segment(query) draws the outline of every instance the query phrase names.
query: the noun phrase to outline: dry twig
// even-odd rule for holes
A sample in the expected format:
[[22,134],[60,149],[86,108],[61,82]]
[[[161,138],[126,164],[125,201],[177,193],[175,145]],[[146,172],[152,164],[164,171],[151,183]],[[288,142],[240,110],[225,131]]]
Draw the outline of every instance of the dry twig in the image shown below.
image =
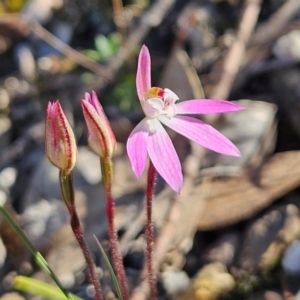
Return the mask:
[[30,20],[23,16],[19,14],[0,14],[0,24],[10,24],[18,29],[23,35],[27,35],[31,32],[35,35],[49,44],[54,48],[63,54],[70,59],[74,61],[78,64],[98,75],[105,76],[105,69],[101,65],[94,61],[88,58],[88,57],[72,48],[60,40],[38,23]]
[[150,9],[141,16],[140,25],[130,34],[128,38],[123,44],[114,58],[104,67],[90,59],[81,53],[75,50],[61,41],[44,28],[39,24],[26,19],[19,15],[5,14],[1,14],[0,22],[5,23],[22,23],[26,24],[26,30],[24,27],[24,34],[28,34],[28,28],[30,28],[33,33],[51,45],[56,49],[68,57],[97,75],[96,81],[86,88],[89,90],[96,90],[100,91],[115,79],[115,77],[118,71],[122,66],[125,60],[131,55],[133,50],[140,44],[151,28],[156,27],[161,23],[165,16],[174,4],[176,0],[159,0],[154,3]]
[[157,0],[148,11],[143,14],[140,21],[140,25],[131,33],[126,41],[124,41],[123,45],[119,50],[115,57],[111,60],[105,69],[105,76],[99,76],[96,80],[88,89],[98,90],[98,91],[102,90],[105,86],[113,81],[117,72],[122,66],[124,62],[131,54],[134,49],[139,46],[144,38],[150,30],[151,28],[156,27],[161,23],[167,13],[175,3],[175,0]]
[[94,61],[88,58],[88,57],[72,48],[63,42],[52,34],[38,23],[34,22],[30,22],[30,27],[32,31],[35,35],[48,43],[52,46],[57,50],[80,65],[98,75],[105,76],[105,69],[101,65]]
[[250,44],[246,53],[244,62],[242,66],[242,69],[233,87],[234,91],[235,90],[239,89],[245,82],[247,80],[249,71],[253,70],[253,66],[261,61],[266,58],[270,54],[273,44],[279,36],[280,37],[285,31],[287,26],[300,11],[300,0],[288,0],[274,13],[266,23],[259,26],[255,33],[250,41]]
[[114,16],[114,20],[118,31],[122,37],[124,40],[126,36],[126,25],[124,17],[124,10],[122,0],[112,0],[113,6]]
[[[296,0],[289,0],[280,7],[270,18],[268,22],[259,26],[256,32],[253,36],[250,42],[249,49],[247,52],[247,57],[246,64],[249,65],[261,60],[267,56],[265,55],[269,55],[270,47],[276,40],[286,29],[288,25],[293,19],[300,11],[300,1]],[[267,51],[260,51],[264,49]],[[262,55],[258,55],[259,52]]]
[[215,99],[227,99],[234,81],[241,65],[244,55],[247,44],[255,27],[260,10],[261,0],[247,0],[244,4],[244,10],[240,22],[238,31],[236,36],[236,40],[225,58],[222,72],[221,77],[219,83],[215,87],[210,96],[210,98]]

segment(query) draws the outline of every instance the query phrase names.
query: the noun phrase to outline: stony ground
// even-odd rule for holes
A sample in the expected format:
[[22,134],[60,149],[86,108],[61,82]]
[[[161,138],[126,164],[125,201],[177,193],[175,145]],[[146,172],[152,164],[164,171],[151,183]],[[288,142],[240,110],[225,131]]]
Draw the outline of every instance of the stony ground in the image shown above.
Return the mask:
[[[170,134],[183,166],[185,182],[180,196],[171,191],[161,178],[157,179],[153,219],[155,227],[158,288],[158,299],[194,300],[266,300],[299,299],[300,255],[300,196],[299,192],[300,172],[299,100],[300,96],[300,4],[299,0],[205,0],[125,1],[119,6],[108,1],[41,1],[5,1],[0,6],[0,36],[0,200],[44,256],[65,286],[83,299],[92,299],[83,257],[70,229],[68,213],[62,201],[58,183],[58,171],[46,160],[44,152],[44,123],[46,102],[59,99],[76,134],[79,154],[74,173],[77,209],[85,231],[85,238],[95,258],[107,300],[114,298],[110,276],[92,236],[96,234],[108,254],[105,196],[102,185],[99,159],[87,148],[87,135],[80,106],[85,91],[95,90],[110,120],[119,144],[114,157],[114,176],[113,193],[116,200],[116,224],[132,299],[147,299],[141,276],[144,254],[144,194],[146,174],[138,180],[134,177],[125,149],[126,138],[143,116],[136,95],[135,86],[136,57],[141,45],[145,43],[151,51],[154,85],[171,88],[182,99],[203,98],[226,99],[237,102],[246,108],[243,112],[202,118],[231,139],[241,151],[241,158],[233,159],[209,152],[174,133]],[[17,291],[12,285],[16,275],[24,275],[50,283],[49,277],[38,269],[29,252],[4,219],[0,216],[0,291],[1,299],[42,299]]]

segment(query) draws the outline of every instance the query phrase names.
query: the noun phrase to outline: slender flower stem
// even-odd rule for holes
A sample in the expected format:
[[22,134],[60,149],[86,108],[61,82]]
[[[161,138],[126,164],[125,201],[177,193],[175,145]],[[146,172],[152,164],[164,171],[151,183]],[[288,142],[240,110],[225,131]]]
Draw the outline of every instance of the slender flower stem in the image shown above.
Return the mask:
[[150,162],[147,177],[146,201],[146,212],[147,216],[146,225],[146,260],[148,272],[148,281],[150,288],[150,300],[156,299],[156,278],[153,263],[153,258],[154,236],[154,230],[152,220],[152,204],[153,200],[154,190],[156,179],[156,170],[150,159]]
[[107,199],[106,210],[108,221],[108,232],[111,248],[111,252],[120,288],[123,300],[129,300],[129,295],[126,278],[125,272],[122,259],[121,252],[120,254],[118,239],[114,224],[115,210],[115,202],[112,196],[111,190],[112,174],[112,163],[111,158],[108,157],[100,159],[101,168],[103,180],[103,184],[105,189]]
[[72,171],[68,172],[60,170],[59,174],[61,190],[62,192],[63,198],[68,209],[70,214],[70,224],[74,234],[81,249],[87,264],[88,274],[90,282],[93,284],[95,291],[95,300],[102,300],[103,298],[99,279],[97,278],[96,271],[96,267],[90,252],[86,243],[83,236],[83,232],[75,206],[74,188],[73,181]]

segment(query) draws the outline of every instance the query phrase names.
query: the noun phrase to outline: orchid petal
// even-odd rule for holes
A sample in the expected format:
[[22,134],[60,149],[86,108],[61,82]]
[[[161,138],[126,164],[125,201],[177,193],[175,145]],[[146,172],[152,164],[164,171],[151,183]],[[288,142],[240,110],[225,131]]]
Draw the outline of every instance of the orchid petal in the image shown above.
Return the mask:
[[159,98],[151,98],[144,102],[143,106],[142,107],[145,114],[147,116],[153,118],[151,117],[156,117],[158,114],[163,112],[164,106],[163,100]]
[[[96,91],[92,91],[91,96],[90,94],[86,92],[85,95],[85,100],[92,105],[99,115],[102,117],[103,113],[104,115],[103,109],[99,101],[96,93],[94,92]],[[106,115],[105,118],[106,120]]]
[[167,89],[164,89],[164,100],[166,101],[171,105],[175,104],[176,101],[180,99],[179,98],[174,92],[169,89],[165,88]]
[[130,135],[127,141],[127,150],[128,156],[132,166],[132,168],[137,178],[141,176],[145,168],[146,163],[147,159],[147,145],[149,130],[149,126],[148,121],[145,117],[133,130]]
[[148,141],[148,148],[147,146],[149,156],[156,170],[167,183],[174,191],[179,192],[183,184],[183,180],[181,166],[179,159],[172,142],[166,131],[157,119],[152,119],[152,127],[155,126],[155,131],[149,134]]
[[151,88],[151,60],[148,48],[144,45],[142,47],[139,55],[137,72],[136,79],[137,93],[140,100],[145,100],[145,96],[150,88]]
[[207,124],[202,121],[195,118],[184,116],[175,116],[174,118],[170,119],[164,116],[159,116],[158,120],[159,119],[162,123],[191,140],[209,149],[222,154],[233,156],[240,156],[240,153],[236,146],[226,137],[211,126]]
[[176,105],[176,114],[208,114],[217,113],[230,112],[242,110],[245,108],[232,102],[221,100],[212,100],[206,99],[200,100],[194,99],[196,100],[190,100],[181,102],[177,104]]

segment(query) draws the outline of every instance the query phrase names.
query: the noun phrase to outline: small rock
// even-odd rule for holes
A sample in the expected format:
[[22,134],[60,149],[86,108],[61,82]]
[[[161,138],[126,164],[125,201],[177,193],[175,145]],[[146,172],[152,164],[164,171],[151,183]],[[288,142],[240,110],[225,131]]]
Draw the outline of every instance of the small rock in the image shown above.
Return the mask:
[[220,262],[227,266],[231,265],[235,257],[236,252],[238,249],[240,242],[241,238],[239,233],[236,231],[232,231],[234,232],[229,232],[223,235],[212,245],[203,253],[202,258],[203,262],[205,263]]
[[97,184],[101,181],[102,177],[102,175],[100,169],[100,161],[99,157],[92,152],[88,147],[79,147],[78,150],[78,154],[76,164],[76,166],[79,170],[86,182],[92,185]]
[[59,278],[61,282],[65,288],[70,288],[74,287],[75,283],[75,275],[71,272],[66,272],[62,274]]
[[0,297],[0,300],[25,300],[25,298],[19,294],[14,292],[10,293],[7,293]]
[[287,34],[280,37],[275,43],[273,47],[273,53],[277,58],[282,59],[300,59],[300,30],[292,30]]
[[300,300],[300,290],[295,297],[295,300]]
[[17,61],[20,72],[24,78],[31,81],[34,79],[36,72],[36,66],[33,51],[29,42],[23,42],[18,44],[14,47],[14,52],[15,60]]
[[220,263],[212,263],[214,264],[209,264],[203,267],[195,278],[191,287],[185,292],[180,295],[177,299],[181,299],[198,300],[215,300],[222,295],[233,290],[235,287],[235,281],[233,277],[227,272],[226,266]]
[[300,274],[300,240],[296,240],[287,248],[284,254],[282,262],[282,266],[284,270],[287,274],[292,275]]
[[0,269],[3,266],[7,255],[7,251],[5,245],[3,243],[2,239],[0,239]]
[[186,290],[189,284],[190,280],[186,273],[182,271],[177,271],[167,270],[169,271],[165,271],[161,274],[163,283],[166,290],[169,294],[175,294],[182,291]]
[[10,103],[11,99],[10,95],[6,89],[2,88],[0,88],[0,112],[4,112],[8,110],[6,109],[10,109],[8,108]]
[[284,218],[284,224],[282,228],[279,232],[275,240],[271,244],[268,248],[266,252],[263,254],[258,267],[261,269],[268,269],[274,265],[282,255],[287,247],[289,245],[296,239],[300,238],[300,224],[299,211],[297,207],[293,204],[289,204],[281,207],[286,214]]
[[13,167],[8,167],[4,169],[0,172],[0,185],[5,188],[8,189],[13,186],[16,180],[17,176],[17,169]]
[[270,209],[262,216],[257,217],[250,225],[245,234],[245,237],[240,255],[238,259],[238,265],[244,270],[251,273],[258,268],[263,269],[271,269],[280,257],[287,246],[299,237],[300,227],[300,220],[298,214],[298,209],[293,205],[290,204]]
[[57,9],[61,7],[63,3],[63,1],[59,0],[31,0],[26,2],[26,4],[22,10],[21,13],[23,15],[28,19],[43,24],[50,20],[53,14],[53,9]]
[[32,242],[38,247],[45,245],[48,241],[50,236],[68,221],[68,216],[66,208],[63,202],[57,199],[51,199],[51,201],[41,199],[40,201],[28,207],[23,213],[24,227]]
[[0,189],[0,205],[4,206],[8,201],[6,200],[8,200],[8,196],[6,192],[2,189]]
[[0,150],[0,154],[4,152],[2,151],[7,148],[10,143],[10,137],[11,121],[6,117],[0,117],[0,143],[1,145]]

